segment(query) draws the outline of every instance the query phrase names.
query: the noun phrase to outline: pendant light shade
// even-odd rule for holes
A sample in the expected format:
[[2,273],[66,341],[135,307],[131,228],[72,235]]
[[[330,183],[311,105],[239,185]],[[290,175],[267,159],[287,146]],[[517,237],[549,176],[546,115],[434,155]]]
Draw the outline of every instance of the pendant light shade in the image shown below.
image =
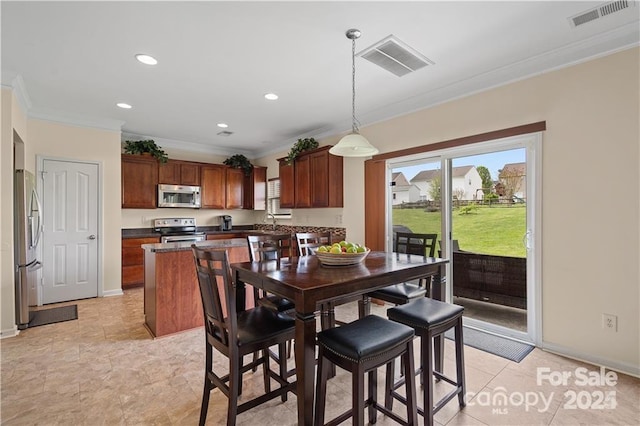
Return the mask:
[[371,145],[365,137],[359,134],[355,112],[355,40],[360,37],[361,33],[358,29],[348,29],[345,36],[352,41],[352,133],[345,136],[334,146],[329,151],[331,154],[345,157],[365,157],[374,155],[378,153],[378,149]]

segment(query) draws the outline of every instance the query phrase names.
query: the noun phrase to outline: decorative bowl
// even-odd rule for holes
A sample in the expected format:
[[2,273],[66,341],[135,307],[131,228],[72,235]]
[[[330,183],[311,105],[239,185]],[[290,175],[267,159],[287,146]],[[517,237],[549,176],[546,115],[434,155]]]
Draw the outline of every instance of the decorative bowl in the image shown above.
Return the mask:
[[368,248],[367,251],[359,253],[339,253],[320,252],[314,251],[320,263],[325,266],[343,266],[354,265],[362,262],[367,256],[371,252]]

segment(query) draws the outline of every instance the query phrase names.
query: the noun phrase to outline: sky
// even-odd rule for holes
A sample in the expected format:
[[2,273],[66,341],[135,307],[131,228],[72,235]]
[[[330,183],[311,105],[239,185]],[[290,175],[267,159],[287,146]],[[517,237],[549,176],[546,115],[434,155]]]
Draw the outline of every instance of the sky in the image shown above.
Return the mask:
[[[498,176],[498,171],[503,168],[505,164],[522,162],[526,162],[526,150],[523,148],[513,149],[513,150],[493,152],[492,153],[455,158],[453,161],[453,167],[466,166],[470,165],[475,166],[484,166],[490,171],[492,180],[497,180]],[[440,167],[440,162],[413,166],[397,168],[392,169],[395,172],[402,172],[409,181],[419,172],[425,170],[432,170]]]

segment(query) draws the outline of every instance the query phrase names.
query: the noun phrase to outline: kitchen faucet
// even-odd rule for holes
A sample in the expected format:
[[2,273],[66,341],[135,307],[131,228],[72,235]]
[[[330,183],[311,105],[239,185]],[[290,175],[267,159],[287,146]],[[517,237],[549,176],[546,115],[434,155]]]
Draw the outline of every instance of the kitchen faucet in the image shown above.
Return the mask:
[[270,216],[272,219],[272,230],[275,231],[276,229],[276,218],[274,214],[268,213],[266,215],[267,220]]

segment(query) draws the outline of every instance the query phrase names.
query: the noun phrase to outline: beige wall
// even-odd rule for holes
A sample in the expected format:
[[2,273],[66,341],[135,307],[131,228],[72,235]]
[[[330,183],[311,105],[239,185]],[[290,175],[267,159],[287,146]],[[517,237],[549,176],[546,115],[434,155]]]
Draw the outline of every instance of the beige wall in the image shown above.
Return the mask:
[[27,165],[30,169],[35,170],[36,155],[69,160],[92,161],[100,162],[101,166],[102,180],[101,188],[102,224],[98,237],[101,244],[102,256],[102,273],[100,277],[103,291],[108,294],[117,293],[121,287],[121,241],[120,234],[121,224],[120,207],[121,203],[120,166],[120,132],[78,127],[47,121],[31,119],[28,123]]
[[[363,128],[362,132],[382,153],[544,120],[548,125],[543,137],[542,178],[542,337],[545,346],[572,356],[640,375],[640,273],[638,267],[640,256],[640,208],[636,195],[640,191],[639,72],[639,49],[635,48],[582,64],[548,73]],[[343,219],[349,240],[364,241],[363,202],[363,159],[345,159],[345,189]],[[601,326],[601,313],[618,315],[618,333],[605,332]],[[276,166],[275,159],[285,153],[260,159],[261,164],[270,166],[272,177]],[[322,145],[335,143],[337,138],[321,141]]]

